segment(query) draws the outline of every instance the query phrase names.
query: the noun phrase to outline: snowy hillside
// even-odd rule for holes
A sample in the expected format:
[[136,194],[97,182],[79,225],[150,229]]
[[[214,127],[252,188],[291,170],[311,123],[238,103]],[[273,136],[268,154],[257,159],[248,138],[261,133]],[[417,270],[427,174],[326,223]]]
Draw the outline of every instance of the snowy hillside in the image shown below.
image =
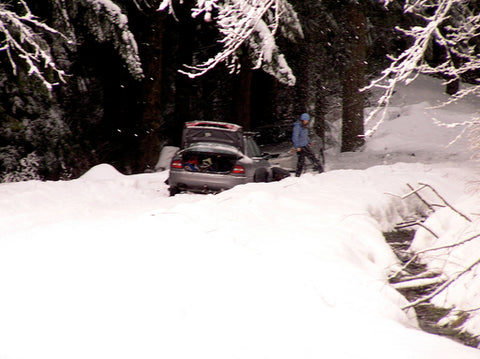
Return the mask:
[[[473,218],[469,224],[444,209],[429,220],[441,238],[437,241],[420,231],[413,247],[417,249],[448,242],[475,231],[480,199],[472,184],[479,176],[480,164],[472,161],[463,141],[447,147],[459,129],[444,131],[431,123],[429,107],[441,97],[441,88],[431,86],[431,79],[424,79],[399,92],[387,122],[370,140],[364,152],[352,154],[327,153],[327,173],[291,177],[276,183],[243,185],[214,196],[183,194],[168,198],[166,172],[124,176],[108,165],[96,166],[79,179],[66,182],[30,182],[0,184],[0,358],[30,359],[215,358],[308,358],[423,359],[480,358],[480,351],[419,330],[413,310],[401,310],[409,302],[388,283],[388,276],[400,268],[400,263],[381,234],[408,217],[426,209],[414,196],[402,201],[398,196],[408,192],[407,184],[430,183],[451,203]],[[437,299],[444,305],[470,309],[479,308],[480,281],[471,273],[467,289],[464,281]],[[479,110],[471,103],[433,110],[436,117],[456,122]],[[458,262],[471,263],[480,246],[472,241],[468,250],[454,253]],[[467,329],[480,336],[480,322],[473,316]],[[451,251],[445,256],[436,256],[438,261],[453,255]],[[444,264],[448,274],[456,269]]]

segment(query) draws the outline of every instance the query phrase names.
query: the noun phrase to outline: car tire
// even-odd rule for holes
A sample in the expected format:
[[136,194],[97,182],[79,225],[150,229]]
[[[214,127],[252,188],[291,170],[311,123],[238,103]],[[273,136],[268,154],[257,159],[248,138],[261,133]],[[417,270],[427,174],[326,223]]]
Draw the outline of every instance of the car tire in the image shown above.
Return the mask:
[[177,187],[173,186],[174,187],[169,187],[169,194],[171,197],[176,195],[177,194],[181,192]]
[[268,171],[264,168],[260,168],[256,170],[254,176],[254,182],[267,182],[268,180]]

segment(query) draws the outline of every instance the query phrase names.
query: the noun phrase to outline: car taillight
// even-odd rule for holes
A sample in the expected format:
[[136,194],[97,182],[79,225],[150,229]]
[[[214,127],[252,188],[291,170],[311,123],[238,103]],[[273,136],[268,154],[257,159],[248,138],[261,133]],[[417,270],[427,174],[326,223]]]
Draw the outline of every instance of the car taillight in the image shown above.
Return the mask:
[[245,174],[245,168],[239,165],[235,165],[232,171],[233,174]]
[[180,169],[182,169],[182,164],[181,160],[173,160],[171,164],[171,168]]

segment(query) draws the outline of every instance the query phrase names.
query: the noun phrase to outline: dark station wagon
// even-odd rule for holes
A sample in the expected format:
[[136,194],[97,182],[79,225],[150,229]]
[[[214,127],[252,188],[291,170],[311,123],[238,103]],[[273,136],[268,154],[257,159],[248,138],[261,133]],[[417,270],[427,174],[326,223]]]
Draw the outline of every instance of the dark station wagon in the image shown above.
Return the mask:
[[171,162],[168,183],[171,196],[183,191],[206,193],[215,193],[232,188],[237,185],[252,182],[267,182],[280,179],[289,176],[288,172],[280,168],[272,168],[269,161],[270,155],[262,153],[254,138],[253,133],[243,131],[241,126],[229,123],[204,121],[186,122],[182,134],[182,142],[180,150],[176,153]]

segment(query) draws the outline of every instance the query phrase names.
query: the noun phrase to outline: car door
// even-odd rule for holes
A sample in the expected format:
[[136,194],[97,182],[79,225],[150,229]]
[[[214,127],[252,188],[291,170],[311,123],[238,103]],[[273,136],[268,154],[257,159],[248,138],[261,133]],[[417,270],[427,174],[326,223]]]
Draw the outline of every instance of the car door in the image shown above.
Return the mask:
[[270,164],[266,156],[264,156],[260,149],[258,145],[252,137],[247,137],[246,140],[246,152],[247,156],[251,158],[254,162],[256,168],[269,168]]

